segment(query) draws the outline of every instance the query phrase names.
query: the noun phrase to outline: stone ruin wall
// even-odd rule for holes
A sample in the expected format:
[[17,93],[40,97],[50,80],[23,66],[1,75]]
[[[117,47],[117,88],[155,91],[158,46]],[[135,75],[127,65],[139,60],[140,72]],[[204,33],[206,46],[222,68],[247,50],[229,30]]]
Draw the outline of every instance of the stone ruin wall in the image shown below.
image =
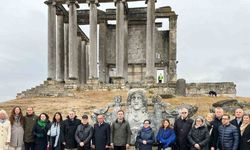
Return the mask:
[[235,97],[236,95],[236,87],[235,83],[231,82],[218,82],[216,83],[187,83],[186,86],[186,96],[201,96],[208,95],[208,92],[211,91],[215,91],[218,95],[219,96],[226,96]]
[[[131,82],[136,82],[141,81],[145,79],[146,69],[146,25],[129,25],[128,32],[128,81]],[[116,63],[116,48],[115,50],[116,40],[115,36],[116,34],[114,25],[108,25],[107,28],[108,31],[105,39],[106,57],[107,66],[109,66],[108,70],[115,68],[114,64]],[[161,62],[165,62],[167,61],[168,41],[168,31],[158,31],[156,28],[156,32],[155,39],[157,39],[155,42],[155,51],[156,55],[155,58],[155,62],[156,66],[160,66],[156,64],[161,64]]]
[[[42,97],[60,97],[67,96],[72,97],[75,90],[82,91],[82,92],[87,91],[113,91],[111,92],[120,91],[128,91],[131,89],[135,88],[139,88],[146,89],[149,93],[168,96],[172,96],[176,95],[176,89],[177,91],[176,85],[175,83],[171,83],[155,84],[150,85],[142,83],[138,83],[120,84],[85,84],[85,85],[78,88],[75,86],[66,86],[65,84],[59,83],[52,81],[51,82],[45,81],[44,83],[39,86],[27,90],[17,94],[17,98],[21,98]],[[235,97],[236,95],[236,85],[232,82],[220,82],[216,83],[187,83],[186,86],[185,90],[186,92],[186,96],[208,96],[208,92],[212,90],[217,92],[218,96],[226,96]],[[182,95],[177,95],[180,96]]]

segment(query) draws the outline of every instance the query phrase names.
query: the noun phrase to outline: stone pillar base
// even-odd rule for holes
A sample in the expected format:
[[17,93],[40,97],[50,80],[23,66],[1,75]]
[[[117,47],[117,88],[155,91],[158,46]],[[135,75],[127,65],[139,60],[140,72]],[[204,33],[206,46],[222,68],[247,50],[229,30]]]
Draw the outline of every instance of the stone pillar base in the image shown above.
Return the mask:
[[48,80],[44,81],[44,84],[49,85],[54,85],[58,82],[57,81],[50,79],[51,80],[46,79]]
[[94,85],[98,85],[99,83],[99,79],[97,78],[92,78],[87,80],[87,84]]
[[125,85],[125,78],[123,77],[111,77],[112,83],[114,84]]
[[154,77],[152,76],[147,76],[149,77],[145,77],[145,83],[148,84],[152,84],[156,83],[156,81]]
[[67,89],[76,89],[74,90],[78,89],[79,85],[79,81],[77,80],[70,79],[66,81],[65,82],[64,88],[65,87]]

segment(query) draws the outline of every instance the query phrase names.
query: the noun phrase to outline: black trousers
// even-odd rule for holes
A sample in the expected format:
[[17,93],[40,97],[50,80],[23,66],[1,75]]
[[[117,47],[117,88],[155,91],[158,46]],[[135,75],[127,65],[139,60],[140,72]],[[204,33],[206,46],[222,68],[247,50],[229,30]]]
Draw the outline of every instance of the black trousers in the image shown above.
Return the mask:
[[126,146],[114,146],[114,150],[126,150]]
[[24,142],[25,148],[25,150],[35,150],[35,143],[33,142],[28,142],[30,143]]

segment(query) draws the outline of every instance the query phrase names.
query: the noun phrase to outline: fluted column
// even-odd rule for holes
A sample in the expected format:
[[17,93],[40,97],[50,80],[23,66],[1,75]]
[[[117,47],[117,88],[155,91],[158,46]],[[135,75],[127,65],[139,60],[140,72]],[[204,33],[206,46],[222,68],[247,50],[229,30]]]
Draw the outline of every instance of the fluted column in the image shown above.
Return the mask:
[[89,75],[91,74],[89,73],[90,67],[89,69],[90,63],[90,56],[89,55],[90,51],[90,47],[89,43],[86,43],[86,80],[90,78]]
[[56,78],[56,11],[55,4],[52,0],[48,0],[48,1],[43,2],[48,5],[48,75],[47,79],[50,80],[55,80]]
[[64,79],[67,80],[69,79],[69,25],[70,24],[66,23],[64,25]]
[[77,43],[78,57],[77,56],[78,64],[78,79],[80,84],[82,80],[82,74],[81,76],[82,71],[81,62],[81,58],[82,52],[81,54],[82,50],[82,40],[81,36],[77,36]]
[[125,81],[128,81],[128,20],[127,16],[125,16],[124,25],[124,77]]
[[76,0],[70,0],[68,1],[69,11],[69,79],[73,80],[77,80],[78,78],[78,59],[77,38],[77,13],[76,9],[80,6],[78,5]]
[[124,77],[124,73],[125,55],[124,57],[125,53],[124,48],[125,47],[124,42],[124,8],[124,4],[122,0],[115,0],[116,10],[116,71],[117,71],[116,75],[119,77]]
[[81,66],[80,64],[81,68],[81,74],[80,72],[81,76],[81,84],[86,84],[86,80],[87,82],[86,77],[86,41],[81,41]]
[[89,53],[90,57],[89,76],[90,79],[96,79],[97,77],[97,9],[98,1],[96,0],[90,0],[86,1],[88,2],[90,9],[90,14],[89,18],[90,26],[90,49]]
[[154,35],[155,29],[155,0],[146,0],[147,6],[147,19],[146,36],[146,78],[153,78],[154,80],[155,74],[155,45],[154,39],[155,33]]
[[177,79],[176,66],[176,37],[177,39],[176,35],[177,21],[177,15],[173,16],[170,16],[169,21],[169,43],[168,60],[168,81],[173,81],[174,83]]
[[57,22],[56,39],[56,80],[59,81],[64,81],[64,19],[63,12],[61,11],[57,11]]

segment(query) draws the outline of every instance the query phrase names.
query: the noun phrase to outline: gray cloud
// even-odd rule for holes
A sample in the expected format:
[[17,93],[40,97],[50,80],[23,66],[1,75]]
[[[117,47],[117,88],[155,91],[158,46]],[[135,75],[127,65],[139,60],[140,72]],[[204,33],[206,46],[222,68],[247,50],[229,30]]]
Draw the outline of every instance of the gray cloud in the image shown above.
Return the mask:
[[[246,96],[250,96],[248,91],[250,87],[247,83],[250,83],[250,63],[249,59],[250,53],[250,22],[249,20],[250,12],[249,8],[250,4],[249,0],[202,0],[178,0],[172,1],[158,0],[156,6],[170,5],[178,15],[177,35],[178,69],[178,78],[184,78],[189,82],[201,82],[234,81],[237,85],[238,95]],[[2,20],[0,26],[0,83],[0,101],[16,97],[16,93],[40,84],[46,78],[47,70],[47,7],[42,0],[20,0],[16,1],[6,1],[5,4],[0,6],[0,16]],[[139,6],[145,6],[144,2],[129,4],[130,7]],[[100,9],[105,9],[105,7],[110,6],[114,8],[114,4],[102,4]],[[81,7],[87,8],[87,5],[81,5]]]

